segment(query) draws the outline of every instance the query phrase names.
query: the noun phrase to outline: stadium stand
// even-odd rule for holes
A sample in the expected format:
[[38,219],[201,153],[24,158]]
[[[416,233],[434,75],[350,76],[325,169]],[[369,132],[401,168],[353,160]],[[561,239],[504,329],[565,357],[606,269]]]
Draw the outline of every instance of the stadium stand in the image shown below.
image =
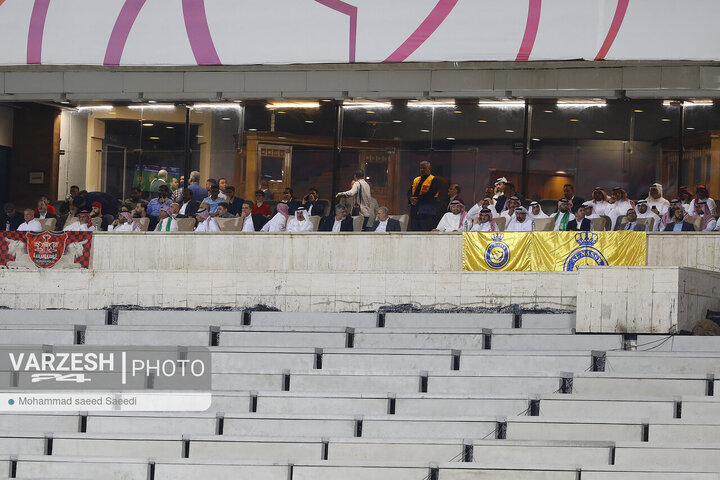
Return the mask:
[[[574,333],[574,313],[541,314],[467,313],[299,313],[225,311],[162,311],[121,309],[116,311],[0,310],[0,344],[23,349],[86,345],[109,345],[131,349],[146,346],[158,353],[209,348],[212,353],[212,407],[206,412],[1,412],[0,426],[0,479],[142,479],[251,478],[261,480],[371,480],[558,479],[717,480],[720,464],[720,402],[717,397],[720,351],[713,337]],[[27,378],[0,371],[0,393],[13,393],[27,385]]]

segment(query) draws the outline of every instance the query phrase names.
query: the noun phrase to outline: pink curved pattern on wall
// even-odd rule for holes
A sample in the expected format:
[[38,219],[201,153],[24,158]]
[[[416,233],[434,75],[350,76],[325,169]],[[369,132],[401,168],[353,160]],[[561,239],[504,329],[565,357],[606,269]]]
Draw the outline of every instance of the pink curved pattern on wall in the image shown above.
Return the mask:
[[28,35],[27,46],[27,64],[40,64],[42,60],[42,46],[45,22],[50,2],[50,0],[35,0],[31,16]]
[[340,0],[315,0],[316,2],[349,16],[349,63],[354,63],[356,58],[357,30],[357,7]]
[[0,6],[6,1],[4,0],[0,0]]
[[182,5],[185,24],[187,33],[196,61],[198,65],[221,65],[221,62],[214,46],[208,23],[204,4],[204,0],[183,0]]
[[594,60],[603,60],[607,54],[613,43],[622,24],[629,4],[629,0],[618,0],[616,10],[611,25],[604,42]]
[[436,30],[444,21],[457,4],[458,0],[440,0],[429,14],[412,34],[390,55],[382,62],[401,62],[405,60],[421,46]]
[[527,61],[529,58],[535,42],[538,30],[541,10],[541,0],[529,0],[528,14],[524,36],[515,61]]
[[136,19],[146,0],[126,0],[119,14],[111,34],[106,51],[104,61],[104,65],[119,65],[121,60],[122,54],[129,34]]

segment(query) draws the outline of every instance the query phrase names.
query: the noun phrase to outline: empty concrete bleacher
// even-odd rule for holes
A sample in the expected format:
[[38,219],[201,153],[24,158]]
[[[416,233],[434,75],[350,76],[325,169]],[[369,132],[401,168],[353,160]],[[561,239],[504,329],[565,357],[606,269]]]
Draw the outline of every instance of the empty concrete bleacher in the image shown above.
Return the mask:
[[[346,479],[566,479],[717,479],[720,468],[720,402],[717,398],[720,355],[716,340],[688,337],[575,334],[575,314],[438,313],[300,313],[221,311],[120,311],[114,316],[105,311],[38,313],[28,325],[16,311],[0,311],[0,334],[17,350],[83,349],[82,343],[113,349],[149,350],[159,358],[194,354],[208,347],[212,353],[213,400],[206,412],[0,412],[0,476],[12,472],[13,478],[82,479],[141,479],[250,478],[261,480]],[[25,375],[15,377],[6,369],[0,371],[0,390],[6,392],[27,386]]]
[[0,325],[42,325],[46,326],[55,325],[104,325],[107,321],[108,312],[105,310],[72,310],[50,309],[46,310],[36,309],[21,310],[7,309],[0,309]]

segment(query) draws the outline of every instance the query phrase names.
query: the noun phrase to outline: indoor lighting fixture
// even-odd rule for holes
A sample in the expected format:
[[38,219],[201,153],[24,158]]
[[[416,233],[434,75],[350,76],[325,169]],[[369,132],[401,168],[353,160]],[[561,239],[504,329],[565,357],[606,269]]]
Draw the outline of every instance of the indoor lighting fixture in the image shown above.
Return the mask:
[[255,132],[258,130],[254,128],[250,128],[246,130],[249,130],[247,131]]
[[557,107],[566,109],[569,108],[580,108],[603,107],[607,106],[606,100],[586,100],[588,99],[576,100],[568,99],[566,100],[558,100]]
[[204,136],[202,135],[196,135],[196,138],[204,138]]
[[369,141],[365,139],[361,139],[360,142],[361,143],[368,143]]
[[539,138],[531,138],[532,141],[541,141],[541,139]]
[[642,113],[645,111],[641,109],[634,109],[633,111],[636,113]]
[[276,138],[280,139],[284,139],[283,140],[287,138],[284,136],[279,136]]
[[479,123],[485,123],[489,122],[486,120],[480,119],[476,121]]
[[148,103],[152,104],[156,104],[158,102],[154,100],[148,100]]
[[97,105],[93,106],[82,106],[77,108],[78,111],[91,110],[112,110],[114,107],[111,105]]
[[595,133],[599,134],[603,134],[606,133],[602,130],[595,130]]
[[663,100],[663,106],[678,106],[682,105],[686,107],[699,106],[713,106],[713,101],[708,99],[697,99],[693,100]]
[[567,172],[563,170],[557,170],[555,173],[559,175],[563,175],[567,174]]
[[217,103],[199,103],[193,104],[191,108],[196,109],[240,109],[243,107],[237,103],[231,102],[227,102],[223,103],[219,102]]
[[402,123],[402,120],[393,120],[393,123]]
[[308,124],[312,124],[315,122],[312,120],[305,120],[305,123]]
[[460,114],[464,113],[460,110],[454,110],[454,112],[452,113],[456,114]]
[[366,110],[366,113],[369,114],[375,114],[376,112],[372,110]]
[[332,102],[332,100],[330,99],[321,99],[321,102]]
[[319,108],[319,102],[299,102],[295,103],[289,102],[282,102],[280,103],[271,103],[266,105],[266,109],[302,109]]
[[454,101],[449,101],[419,100],[409,101],[407,106],[411,108],[451,108],[456,109],[457,106]]
[[664,122],[669,122],[672,120],[668,118],[662,118],[661,121]]
[[514,133],[515,131],[511,129],[505,129],[505,132],[508,133]]
[[229,121],[233,119],[230,117],[222,117],[221,120],[225,121]]
[[365,100],[365,101],[344,101],[342,107],[346,109],[353,109],[357,108],[378,110],[379,109],[387,109],[392,108],[392,104],[389,102],[377,102]]
[[158,140],[161,138],[156,136],[152,136],[148,138],[151,140]]
[[164,128],[172,130],[172,129],[176,128],[173,126],[167,126]]
[[152,127],[155,125],[152,123],[142,123],[142,126],[147,127]]
[[525,100],[515,100],[505,99],[503,100],[496,101],[491,100],[489,101],[487,100],[479,101],[478,104],[479,107],[504,108],[524,108],[525,104]]
[[544,113],[554,113],[554,111],[552,110],[544,110]]
[[686,130],[695,130],[695,128],[693,127],[686,127]]
[[147,109],[174,109],[176,105],[172,104],[144,104],[142,105],[132,105],[127,107],[127,108],[132,110]]
[[568,121],[573,122],[579,122],[579,120],[580,119],[572,118]]
[[450,141],[454,141],[455,139],[455,137],[446,137],[446,139]]
[[428,133],[431,131],[427,129],[421,129],[420,132],[427,133]]

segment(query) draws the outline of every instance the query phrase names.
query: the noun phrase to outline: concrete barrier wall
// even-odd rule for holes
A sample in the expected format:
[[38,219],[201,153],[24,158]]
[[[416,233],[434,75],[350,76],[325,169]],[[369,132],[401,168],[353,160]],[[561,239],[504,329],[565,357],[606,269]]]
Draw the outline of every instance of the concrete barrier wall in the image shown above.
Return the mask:
[[707,270],[720,271],[720,234],[716,233],[655,233],[647,235],[647,264],[654,266],[677,266],[703,269]]

